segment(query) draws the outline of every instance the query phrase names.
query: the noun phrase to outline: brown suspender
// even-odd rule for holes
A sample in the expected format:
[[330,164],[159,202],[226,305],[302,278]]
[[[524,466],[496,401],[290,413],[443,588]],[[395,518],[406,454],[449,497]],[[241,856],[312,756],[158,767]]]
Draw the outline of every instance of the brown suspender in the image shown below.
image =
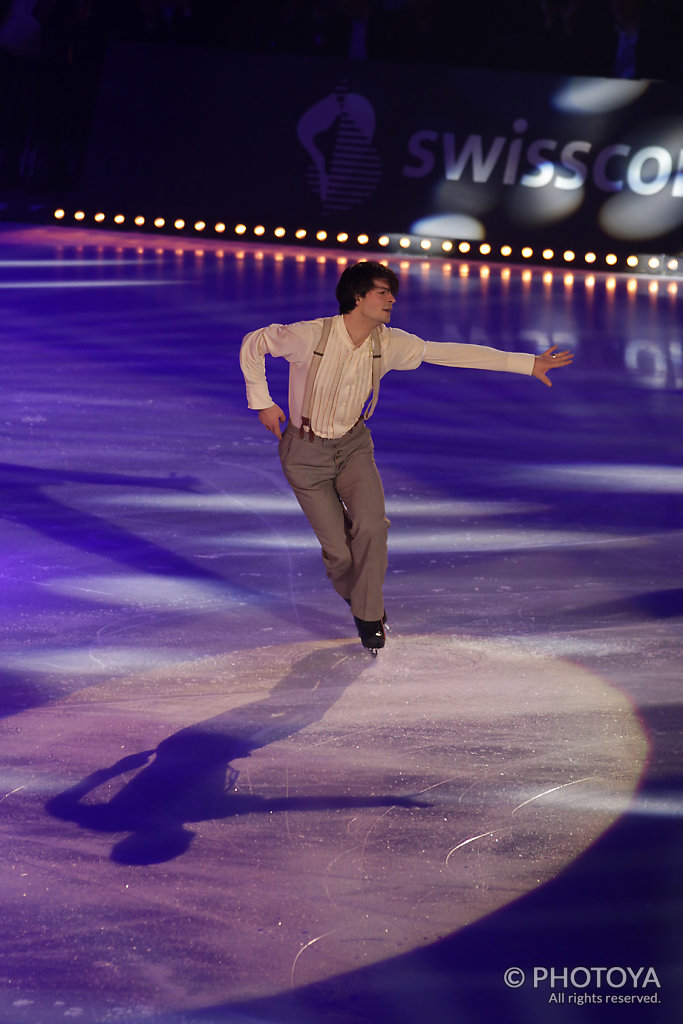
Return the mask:
[[[313,353],[313,358],[308,372],[302,405],[302,424],[299,431],[301,439],[304,435],[304,429],[308,428],[309,441],[313,442],[314,436],[310,423],[310,409],[315,380],[324,354],[334,318],[325,318],[320,339]],[[381,353],[380,348],[379,327],[372,330],[372,388],[370,400],[363,414],[363,419],[367,420],[371,417],[376,407],[380,384]]]
[[379,326],[372,330],[372,388],[370,400],[366,407],[363,417],[364,421],[368,419],[373,415],[377,402],[379,393],[381,374],[381,357],[380,334]]
[[328,340],[332,324],[332,318],[324,318],[322,333],[317,346],[314,350],[307,377],[302,405],[302,423],[299,432],[302,439],[304,435],[304,428],[308,428],[309,438],[312,442],[314,435],[310,426],[310,407],[314,383]]

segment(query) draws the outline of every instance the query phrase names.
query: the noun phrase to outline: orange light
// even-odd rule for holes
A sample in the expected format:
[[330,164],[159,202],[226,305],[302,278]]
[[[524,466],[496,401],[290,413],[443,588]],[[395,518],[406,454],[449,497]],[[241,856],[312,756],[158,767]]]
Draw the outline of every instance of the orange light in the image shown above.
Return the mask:
[[648,286],[649,292],[653,295],[658,293],[659,285],[657,281],[651,281]]
[[78,221],[82,221],[85,217],[85,213],[82,211],[77,211],[74,215],[74,219]]
[[566,250],[563,255],[565,262],[570,262],[574,261],[575,257],[575,252],[571,250]]
[[316,239],[319,241],[325,241],[328,236],[327,231],[321,229],[316,232]]
[[544,250],[543,251],[542,255],[544,259],[548,260],[553,259],[554,255],[555,255],[553,250],[549,248]]
[[551,272],[545,272],[543,276],[543,282],[546,286],[552,284],[553,276]]
[[254,235],[260,237],[265,234],[265,227],[262,225],[256,225],[254,228]]
[[399,241],[399,247],[406,249],[410,247],[411,242],[410,238],[406,237],[402,237]]
[[143,226],[145,223],[145,219],[143,216],[139,215],[135,217],[134,222],[137,226]]
[[618,258],[615,254],[611,253],[606,255],[605,261],[609,266],[613,266],[618,262]]
[[217,233],[224,233],[226,229],[226,225],[222,222],[217,222],[214,227],[214,231]]
[[240,235],[240,236],[245,234],[247,230],[246,225],[240,223],[235,226],[234,230],[235,234]]
[[431,248],[432,244],[431,240],[427,239],[422,239],[420,243],[420,247],[424,250],[428,250]]
[[385,247],[389,245],[390,241],[389,237],[385,235],[379,237],[378,242],[379,246]]
[[596,254],[592,252],[585,253],[584,259],[586,263],[591,264],[596,261]]
[[637,288],[637,281],[634,279],[630,279],[627,283],[627,290],[630,294],[636,292]]
[[206,223],[203,221],[197,221],[194,225],[194,229],[199,232],[203,231],[206,227]]
[[125,217],[121,214],[117,214],[114,218],[114,222],[118,224],[121,224],[125,222]]
[[528,259],[533,256],[533,249],[527,246],[521,249],[521,254],[523,258]]
[[286,232],[285,228],[280,226],[275,228],[274,233],[275,237],[281,238],[285,236]]
[[482,243],[479,248],[480,253],[483,255],[490,255],[492,246],[488,243]]
[[65,211],[62,209],[58,209],[54,211],[54,215],[55,219],[63,219],[65,216]]
[[451,252],[453,248],[453,243],[447,240],[443,241],[441,247],[444,252]]
[[512,253],[512,248],[508,245],[503,245],[500,250],[501,255],[505,257],[509,257]]
[[305,238],[307,233],[305,229],[301,228],[295,232],[295,236],[297,239],[301,239]]
[[363,245],[367,245],[369,242],[369,236],[366,234],[362,234],[357,237],[358,244]]
[[626,262],[629,267],[637,267],[639,261],[637,255],[631,255],[627,258]]
[[565,286],[569,287],[573,286],[574,282],[574,275],[570,273],[564,275],[563,281]]
[[95,214],[94,219],[97,223],[102,223],[105,219],[105,214],[100,212],[99,212]]
[[461,253],[469,253],[471,249],[471,245],[468,241],[463,241],[459,244],[458,248]]
[[161,228],[165,226],[165,219],[160,217],[159,217],[154,220],[154,226],[158,228]]
[[178,230],[182,230],[185,226],[185,221],[181,218],[177,218],[174,223],[174,227]]

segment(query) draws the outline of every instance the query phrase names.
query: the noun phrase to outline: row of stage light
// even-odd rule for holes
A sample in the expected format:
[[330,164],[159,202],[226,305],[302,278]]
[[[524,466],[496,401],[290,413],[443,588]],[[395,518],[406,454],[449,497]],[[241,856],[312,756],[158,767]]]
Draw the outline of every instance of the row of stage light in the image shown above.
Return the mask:
[[[560,283],[568,290],[580,283],[590,292],[600,283],[608,294],[615,292],[620,282],[630,296],[641,294],[645,288],[653,298],[666,293],[672,298],[678,297],[679,285],[676,280],[661,281],[644,275],[577,273],[560,268],[517,267],[522,285],[527,287],[540,279],[545,287]],[[343,251],[335,254],[328,250],[315,253],[309,249],[292,247],[288,254],[287,247],[255,246],[210,248],[185,242],[182,246],[156,244],[147,248],[145,244],[130,246],[141,257],[153,252],[159,257],[173,253],[178,257],[204,258],[210,253],[221,259],[228,255],[240,262],[251,256],[258,264],[270,256],[277,266],[288,257],[301,264],[312,258],[321,265],[333,259],[341,270],[349,263],[349,255]],[[456,274],[460,278],[478,276],[482,283],[497,275],[503,283],[510,281],[515,270],[510,264],[479,261],[471,263],[464,259],[436,260],[414,256],[397,259],[396,263],[402,272],[406,272],[417,263],[422,272],[434,271],[450,276]],[[390,260],[380,255],[379,260],[384,265],[388,265]],[[116,246],[116,253],[123,254],[125,246]],[[98,246],[99,251],[104,252],[105,246]]]
[[588,250],[563,249],[559,252],[549,246],[538,248],[528,245],[516,246],[468,240],[432,238],[404,233],[383,233],[375,235],[299,227],[292,229],[279,225],[271,229],[262,224],[249,225],[239,222],[231,226],[224,222],[208,223],[202,220],[188,222],[181,218],[130,216],[120,213],[109,215],[99,211],[89,215],[80,208],[72,212],[60,208],[54,210],[54,220],[63,223],[74,223],[78,225],[158,232],[168,234],[267,244],[286,244],[324,247],[335,246],[349,250],[386,252],[391,254],[505,262],[516,262],[565,267],[579,270],[634,273],[655,276],[683,276],[683,258],[666,254],[599,252]]

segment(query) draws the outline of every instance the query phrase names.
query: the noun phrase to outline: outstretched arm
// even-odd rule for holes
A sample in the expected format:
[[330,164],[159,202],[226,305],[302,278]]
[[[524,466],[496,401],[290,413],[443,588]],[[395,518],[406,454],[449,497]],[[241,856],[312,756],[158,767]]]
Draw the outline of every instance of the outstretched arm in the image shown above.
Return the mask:
[[560,352],[556,352],[557,346],[552,346],[540,355],[535,356],[532,375],[542,381],[546,386],[550,387],[553,385],[547,375],[550,370],[570,365],[573,360],[573,354],[567,350]]
[[383,353],[383,372],[393,369],[408,370],[416,369],[422,362],[445,366],[518,373],[535,376],[548,386],[552,386],[547,374],[549,370],[568,365],[573,361],[573,354],[567,351],[557,352],[554,345],[538,357],[528,352],[508,352],[482,345],[456,342],[439,342],[425,341],[398,328],[389,328],[387,336],[387,343]]

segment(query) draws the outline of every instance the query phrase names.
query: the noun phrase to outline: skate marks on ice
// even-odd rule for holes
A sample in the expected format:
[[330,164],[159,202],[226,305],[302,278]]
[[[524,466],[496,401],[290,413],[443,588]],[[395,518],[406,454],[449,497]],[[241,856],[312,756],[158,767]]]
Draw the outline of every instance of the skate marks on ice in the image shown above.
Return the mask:
[[13,859],[2,955],[24,995],[53,985],[56,996],[83,989],[118,1009],[164,1011],[271,994],[388,958],[438,939],[510,902],[556,875],[598,837],[628,805],[646,755],[646,743],[627,700],[604,680],[566,661],[531,653],[512,643],[447,637],[392,638],[375,660],[355,640],[282,645],[199,659],[85,689],[50,707],[15,716],[3,740],[8,768],[2,846]]

